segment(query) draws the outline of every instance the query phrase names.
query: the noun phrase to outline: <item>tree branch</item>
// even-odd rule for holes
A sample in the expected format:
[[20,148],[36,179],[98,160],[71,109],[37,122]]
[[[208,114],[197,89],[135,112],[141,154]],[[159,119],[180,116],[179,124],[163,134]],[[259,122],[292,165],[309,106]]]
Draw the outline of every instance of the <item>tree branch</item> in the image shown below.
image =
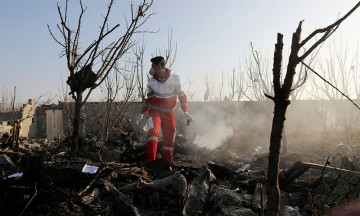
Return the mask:
[[71,62],[72,60],[72,65],[76,66],[78,64],[75,64],[75,60],[77,56],[77,51],[79,42],[81,26],[82,17],[85,11],[82,4],[82,0],[80,0],[80,2],[81,12],[79,16],[77,28],[74,40],[72,51],[72,57]]
[[304,46],[304,45],[316,35],[320,33],[324,33],[320,40],[318,40],[315,44],[311,46],[307,52],[300,57],[300,61],[301,61],[313,51],[317,46],[325,41],[339,26],[343,21],[357,9],[360,5],[360,0],[354,7],[341,18],[332,24],[324,28],[318,29],[317,29],[313,32],[300,43],[300,47]]
[[324,78],[318,73],[309,66],[302,61],[301,63],[311,71],[315,74],[321,79],[328,84],[333,88],[340,93],[351,102],[354,106],[360,110],[360,107],[351,99],[344,93],[335,86],[328,81]]

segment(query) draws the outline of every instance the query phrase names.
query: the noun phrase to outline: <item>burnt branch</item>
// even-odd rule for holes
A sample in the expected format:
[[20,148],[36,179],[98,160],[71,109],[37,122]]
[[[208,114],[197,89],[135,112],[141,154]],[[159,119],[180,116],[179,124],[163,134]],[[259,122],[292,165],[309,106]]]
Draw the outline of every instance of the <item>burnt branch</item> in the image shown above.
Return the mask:
[[317,29],[313,32],[300,43],[300,47],[304,46],[305,44],[315,36],[318,34],[324,33],[324,34],[321,38],[321,39],[316,42],[310,47],[308,51],[304,53],[300,58],[299,56],[300,60],[301,61],[307,57],[318,45],[322,43],[338,28],[341,23],[357,9],[360,5],[360,0],[354,7],[341,18],[332,24],[324,28],[318,29]]
[[283,35],[279,33],[277,35],[277,42],[275,45],[274,57],[273,72],[273,78],[274,90],[275,94],[280,91],[281,87],[280,83],[281,73],[282,52],[283,46]]
[[[104,35],[103,36],[106,25],[107,27],[108,19],[109,15],[114,2],[114,0],[111,0],[108,6],[107,13],[105,17],[100,31],[99,36],[97,40],[94,44],[93,54],[90,62],[93,63],[95,59],[95,55],[98,49],[100,43],[104,37],[109,34],[119,26],[119,24],[117,25],[109,31]],[[78,60],[80,61],[83,56],[87,54],[85,52],[84,55]]]
[[74,40],[72,51],[73,51],[72,54],[72,60],[71,58],[72,65],[75,65],[75,60],[77,56],[78,45],[79,43],[80,33],[82,17],[85,11],[82,4],[82,1],[80,0],[80,2],[81,12],[78,20],[78,24]]
[[65,49],[67,47],[63,44],[58,40],[57,39],[52,32],[50,28],[50,25],[47,25],[49,32],[51,36],[55,41],[57,43]]
[[264,88],[265,92],[271,92],[269,88],[268,90],[269,85],[267,83],[264,79],[263,74],[261,69],[262,67],[260,59],[259,54],[255,49],[254,51],[253,45],[254,44],[250,43],[252,53],[254,61],[255,61],[256,66],[258,74],[258,76],[261,82],[262,87]]
[[357,108],[360,110],[360,107],[348,96],[344,93],[331,83],[324,78],[322,76],[309,66],[303,62],[301,62],[301,63],[316,75],[325,82],[337,91],[347,99]]
[[267,95],[269,94],[264,93],[265,97],[266,97],[274,101],[275,100],[273,96]]
[[173,32],[172,28],[171,31],[169,28],[168,33],[168,40],[167,49],[165,51],[165,61],[170,69],[175,61],[177,52],[177,43],[173,44]]

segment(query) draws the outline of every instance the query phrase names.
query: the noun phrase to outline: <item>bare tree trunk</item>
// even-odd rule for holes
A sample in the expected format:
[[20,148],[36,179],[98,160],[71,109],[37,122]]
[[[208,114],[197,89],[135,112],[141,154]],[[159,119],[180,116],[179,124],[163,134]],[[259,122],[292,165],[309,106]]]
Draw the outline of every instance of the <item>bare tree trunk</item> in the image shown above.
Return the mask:
[[289,98],[296,67],[299,62],[298,52],[300,48],[300,43],[301,26],[302,22],[300,22],[295,34],[293,32],[291,52],[289,59],[286,75],[283,85],[280,84],[280,79],[283,43],[283,35],[278,32],[277,43],[275,47],[273,69],[273,80],[275,97],[270,97],[274,102],[275,104],[273,121],[271,134],[268,160],[269,160],[268,166],[267,181],[268,207],[267,215],[278,215],[279,211],[279,199],[280,195],[278,178],[279,170],[279,159],[281,144],[282,132],[283,132],[286,110],[290,102]]
[[267,185],[268,204],[267,215],[277,215],[279,210],[279,183],[278,179],[279,165],[279,154],[281,146],[281,137],[285,119],[286,108],[290,104],[283,99],[283,94],[280,93],[281,89],[280,84],[280,75],[282,58],[283,40],[283,35],[278,33],[277,39],[277,43],[275,46],[274,59],[273,70],[274,88],[275,94],[274,98],[272,98],[275,104],[273,121],[271,134],[268,160]]
[[79,148],[80,134],[81,116],[81,109],[83,105],[82,96],[83,92],[77,92],[77,95],[75,105],[75,110],[73,122],[73,130],[72,139],[71,152],[76,153],[78,152]]
[[282,153],[286,154],[288,150],[287,136],[286,133],[286,125],[284,124],[282,135]]
[[278,100],[280,101],[275,101],[275,105],[273,123],[272,129],[271,133],[269,154],[268,159],[269,159],[267,179],[268,179],[267,183],[268,203],[268,215],[278,215],[270,212],[277,212],[279,208],[279,184],[278,180],[279,166],[279,157],[281,145],[281,140],[282,136],[281,135],[283,130],[286,110],[289,103],[288,101],[282,101]]
[[[281,77],[281,67],[283,43],[283,35],[278,32],[277,39],[277,43],[275,47],[273,69],[273,80],[274,96],[264,95],[274,101],[275,104],[273,122],[270,140],[269,154],[268,158],[267,189],[268,202],[267,204],[268,208],[266,214],[271,216],[275,216],[279,215],[280,206],[279,203],[280,194],[278,177],[279,171],[279,157],[281,145],[281,141],[285,118],[286,110],[290,102],[289,98],[290,94],[294,89],[292,89],[293,81],[296,71],[296,66],[301,62],[309,55],[335,31],[341,23],[343,21],[356,9],[360,6],[360,2],[358,2],[349,12],[332,24],[322,29],[317,29],[302,41],[300,43],[302,20],[299,24],[292,37],[291,51],[288,62],[285,78],[282,85],[280,81]],[[308,49],[302,55],[298,56],[300,50],[303,46],[318,34],[323,34],[321,38],[318,40]]]

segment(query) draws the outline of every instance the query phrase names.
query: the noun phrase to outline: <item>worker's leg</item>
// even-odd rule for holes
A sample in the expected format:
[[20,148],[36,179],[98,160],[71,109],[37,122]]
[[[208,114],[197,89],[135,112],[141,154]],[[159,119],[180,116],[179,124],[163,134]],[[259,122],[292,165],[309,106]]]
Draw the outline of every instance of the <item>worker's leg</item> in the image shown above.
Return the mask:
[[146,154],[147,160],[148,162],[152,161],[156,159],[156,155],[158,143],[158,139],[161,126],[161,121],[160,116],[158,111],[150,111],[149,114],[150,117],[148,118],[147,125],[149,132],[148,130],[147,139],[147,145]]
[[163,143],[162,156],[168,160],[168,161],[172,161],[172,156],[174,147],[175,135],[176,125],[175,120],[175,116],[173,112],[169,112],[171,113],[161,113],[161,124],[163,136]]

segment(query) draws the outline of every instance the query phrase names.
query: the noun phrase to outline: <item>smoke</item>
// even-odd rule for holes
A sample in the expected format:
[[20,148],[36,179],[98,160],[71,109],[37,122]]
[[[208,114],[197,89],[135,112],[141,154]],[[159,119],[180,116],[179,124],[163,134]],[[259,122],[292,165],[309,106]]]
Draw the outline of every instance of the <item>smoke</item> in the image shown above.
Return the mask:
[[[216,154],[232,152],[238,152],[245,155],[252,152],[263,152],[268,149],[272,124],[273,114],[273,105],[272,101],[257,102],[252,101],[230,102],[193,102],[189,103],[189,112],[194,117],[194,121],[188,126],[184,126],[182,131],[177,131],[184,134],[187,141],[197,147],[206,148],[211,151],[215,149],[218,150]],[[331,142],[338,143],[342,141],[347,144],[354,144],[358,142],[358,139],[352,137],[356,135],[355,131],[360,127],[360,119],[351,104],[346,101],[304,101],[293,101],[289,107],[286,114],[286,119],[282,137],[284,142],[282,146],[286,146],[288,152],[312,152],[316,144],[323,145],[325,150],[329,147],[326,143]],[[338,106],[344,108],[337,111]],[[345,123],[350,124],[346,129]],[[182,121],[176,121],[181,125]],[[322,152],[326,154],[327,150]]]
[[[265,114],[251,104],[236,102],[229,103],[217,102],[193,102],[189,105],[190,109],[190,113],[195,120],[187,127],[185,132],[187,139],[191,141],[196,146],[210,150],[216,149],[225,143],[234,148],[240,149],[242,145],[249,145],[255,148],[259,143],[263,136],[266,136],[267,141],[269,138],[268,133],[270,126],[264,129],[266,119]],[[255,140],[244,137],[249,134],[256,139]],[[261,133],[256,133],[253,131],[261,131]]]
[[194,120],[191,125],[187,129],[187,136],[192,137],[193,143],[199,147],[204,147],[210,150],[213,150],[222,145],[225,140],[230,137],[234,135],[234,130],[230,123],[229,117],[227,113],[223,111],[219,103],[204,103],[202,104],[197,104],[191,107],[192,108],[191,112],[192,116],[193,114]]
[[225,140],[234,134],[233,129],[230,125],[225,125],[225,121],[222,121],[216,124],[212,125],[211,125],[205,133],[201,135],[196,135],[195,139],[194,139],[193,143],[200,147],[204,147],[210,150],[213,150],[220,146]]

